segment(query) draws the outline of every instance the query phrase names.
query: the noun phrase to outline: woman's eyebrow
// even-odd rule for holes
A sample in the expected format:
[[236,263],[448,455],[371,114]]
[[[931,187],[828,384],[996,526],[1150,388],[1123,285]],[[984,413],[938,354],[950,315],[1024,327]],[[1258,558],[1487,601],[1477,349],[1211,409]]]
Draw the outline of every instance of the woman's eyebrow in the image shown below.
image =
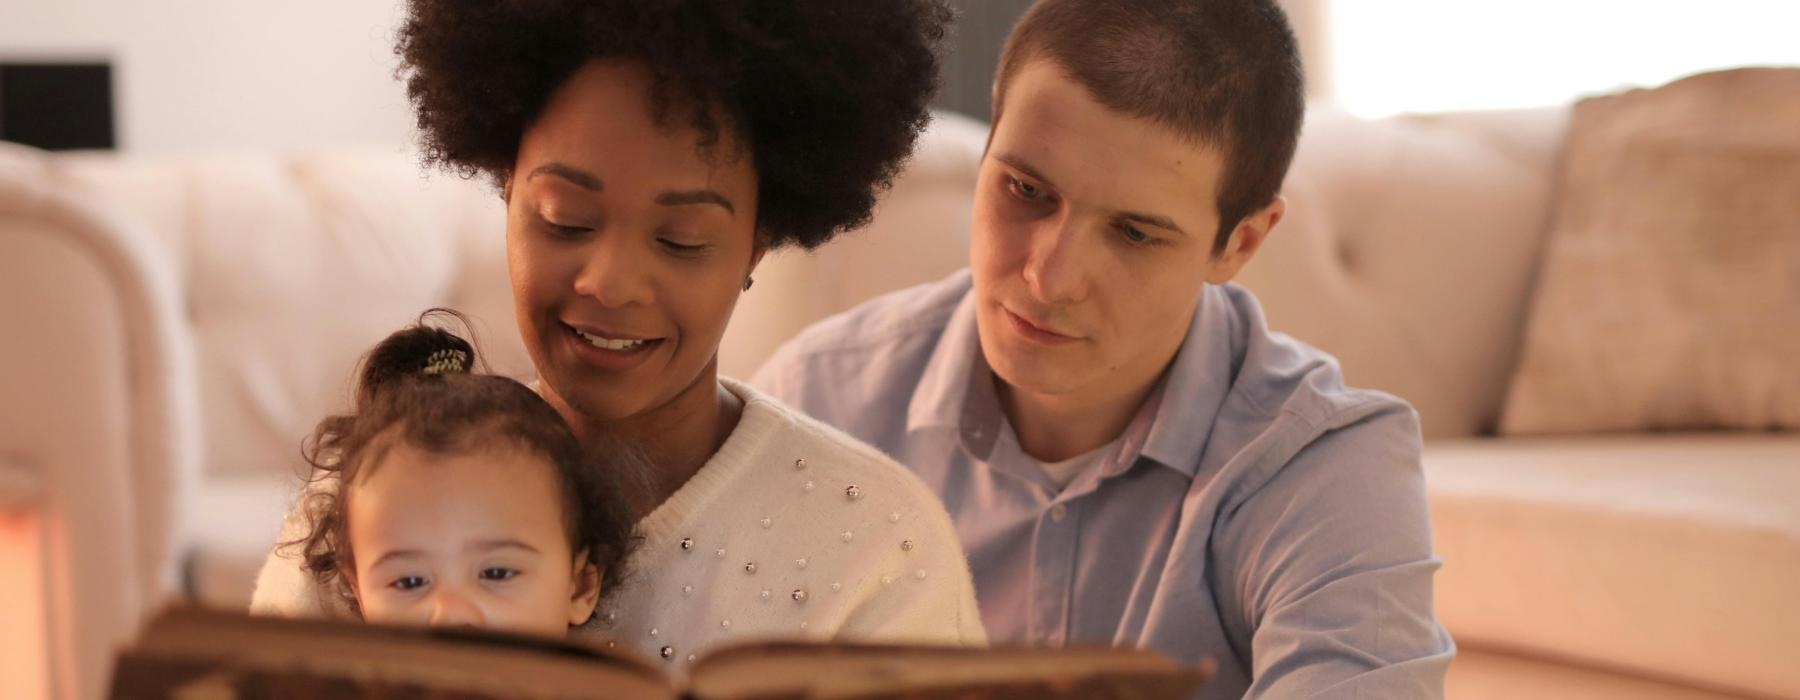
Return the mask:
[[526,178],[527,182],[540,175],[548,175],[560,178],[573,184],[591,191],[598,192],[603,189],[603,183],[596,175],[559,162],[551,162],[534,168]]
[[656,203],[667,206],[680,206],[698,204],[713,204],[722,207],[728,212],[735,216],[735,208],[730,200],[716,191],[707,189],[696,190],[674,191],[661,193],[656,199]]

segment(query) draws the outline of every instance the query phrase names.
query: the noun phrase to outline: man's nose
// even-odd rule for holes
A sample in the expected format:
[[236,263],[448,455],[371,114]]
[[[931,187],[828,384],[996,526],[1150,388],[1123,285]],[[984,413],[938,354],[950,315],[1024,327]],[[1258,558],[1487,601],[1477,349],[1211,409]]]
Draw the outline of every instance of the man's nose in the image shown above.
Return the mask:
[[1022,271],[1022,275],[1029,291],[1037,301],[1048,304],[1065,303],[1079,299],[1082,273],[1078,254],[1074,249],[1078,232],[1073,217],[1066,215],[1034,231]]

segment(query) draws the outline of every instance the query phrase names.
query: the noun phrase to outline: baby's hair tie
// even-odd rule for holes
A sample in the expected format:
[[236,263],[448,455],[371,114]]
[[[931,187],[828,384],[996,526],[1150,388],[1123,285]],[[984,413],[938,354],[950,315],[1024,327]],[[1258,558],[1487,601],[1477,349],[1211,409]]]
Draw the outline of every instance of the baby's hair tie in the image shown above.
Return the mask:
[[422,371],[426,375],[439,375],[451,373],[465,373],[469,371],[469,355],[464,350],[447,348],[433,352],[428,358]]

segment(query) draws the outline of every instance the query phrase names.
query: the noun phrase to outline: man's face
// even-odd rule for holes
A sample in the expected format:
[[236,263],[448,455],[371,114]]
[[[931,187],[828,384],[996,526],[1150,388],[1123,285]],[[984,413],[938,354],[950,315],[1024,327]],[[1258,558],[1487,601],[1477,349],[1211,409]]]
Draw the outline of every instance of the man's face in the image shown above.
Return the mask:
[[1079,400],[1147,387],[1173,358],[1186,334],[1203,283],[1229,281],[1255,246],[1235,246],[1219,258],[1211,254],[1220,219],[1214,199],[1224,165],[1219,150],[1191,142],[1162,126],[1108,110],[1050,60],[1036,59],[1025,65],[1012,79],[979,174],[972,230],[972,262],[980,342],[989,364],[1012,391]]
[[728,131],[708,156],[700,150],[702,136],[678,109],[660,124],[652,115],[650,71],[634,63],[598,62],[579,70],[553,95],[540,118],[525,132],[508,192],[507,250],[517,318],[525,344],[543,381],[543,394],[560,410],[607,423],[637,416],[697,392],[711,398],[716,351],[747,275],[761,254],[755,235],[758,187],[752,160]]

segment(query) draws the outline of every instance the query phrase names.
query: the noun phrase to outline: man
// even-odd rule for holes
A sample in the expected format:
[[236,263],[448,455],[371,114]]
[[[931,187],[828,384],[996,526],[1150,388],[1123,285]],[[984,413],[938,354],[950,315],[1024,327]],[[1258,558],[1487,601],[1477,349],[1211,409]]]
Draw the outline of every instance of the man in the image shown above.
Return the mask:
[[1304,109],[1301,71],[1287,20],[1271,1],[1042,0],[1020,21],[1004,50],[995,88],[995,120],[975,193],[971,269],[937,283],[889,295],[813,327],[777,352],[754,380],[780,399],[883,449],[917,472],[944,499],[970,557],[983,618],[995,643],[1120,644],[1155,648],[1187,661],[1214,657],[1221,673],[1203,697],[1437,697],[1454,647],[1432,613],[1432,555],[1416,413],[1396,397],[1344,387],[1332,358],[1269,330],[1251,293],[1228,283],[1252,257],[1286,212],[1278,191],[1293,154]]

